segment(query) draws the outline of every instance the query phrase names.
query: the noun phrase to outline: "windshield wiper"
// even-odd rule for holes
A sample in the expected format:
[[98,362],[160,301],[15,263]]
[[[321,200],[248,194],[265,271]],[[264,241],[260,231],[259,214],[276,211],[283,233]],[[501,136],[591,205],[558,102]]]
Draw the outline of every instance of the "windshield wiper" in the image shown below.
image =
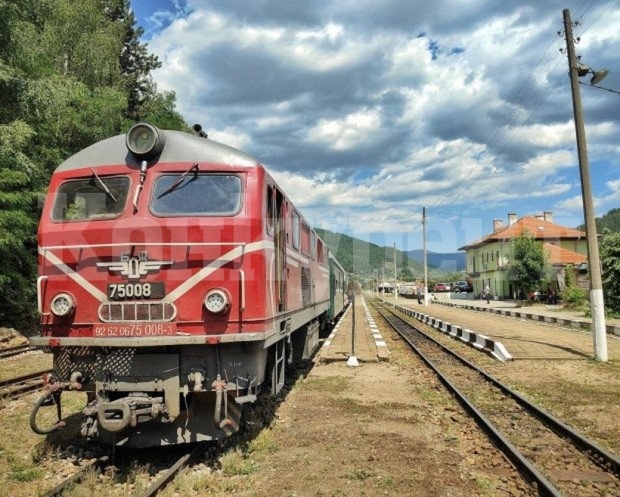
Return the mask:
[[106,194],[116,203],[118,202],[118,201],[106,185],[97,174],[93,167],[90,168],[98,182],[101,186]]
[[158,199],[174,191],[182,182],[185,176],[189,174],[190,172],[194,170],[199,171],[199,165],[200,164],[196,163],[192,166],[185,172],[169,187],[157,197]]

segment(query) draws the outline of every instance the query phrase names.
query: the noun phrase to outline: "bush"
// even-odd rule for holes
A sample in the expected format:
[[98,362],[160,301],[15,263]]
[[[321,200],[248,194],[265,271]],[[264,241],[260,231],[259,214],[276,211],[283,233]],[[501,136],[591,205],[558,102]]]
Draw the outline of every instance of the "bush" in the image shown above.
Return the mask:
[[587,294],[585,290],[579,287],[575,286],[568,286],[561,293],[561,297],[565,307],[570,308],[578,308],[582,306],[586,301]]

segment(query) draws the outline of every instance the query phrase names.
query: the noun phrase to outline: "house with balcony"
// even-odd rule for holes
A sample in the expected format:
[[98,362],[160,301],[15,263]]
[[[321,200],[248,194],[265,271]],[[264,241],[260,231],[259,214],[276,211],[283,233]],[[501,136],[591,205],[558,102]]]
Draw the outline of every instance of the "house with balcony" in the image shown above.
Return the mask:
[[564,289],[566,267],[572,266],[578,284],[587,289],[587,241],[585,232],[565,227],[554,223],[552,211],[546,211],[541,215],[518,217],[515,213],[508,213],[508,225],[498,218],[493,221],[493,231],[479,239],[458,249],[466,252],[467,273],[476,295],[480,294],[488,283],[492,295],[501,298],[515,298],[516,289],[511,281],[508,269],[508,259],[512,239],[526,231],[543,245],[552,269],[545,284],[545,291],[547,283],[555,293]]

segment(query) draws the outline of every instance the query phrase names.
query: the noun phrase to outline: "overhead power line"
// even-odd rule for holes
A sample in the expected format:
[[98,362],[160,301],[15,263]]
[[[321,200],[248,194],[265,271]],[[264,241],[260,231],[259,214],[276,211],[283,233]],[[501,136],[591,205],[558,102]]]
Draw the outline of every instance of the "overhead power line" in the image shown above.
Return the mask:
[[608,91],[613,93],[620,94],[620,91],[604,87],[603,87],[599,85],[595,85],[587,84],[581,81],[579,81],[580,84],[589,87],[593,87]]

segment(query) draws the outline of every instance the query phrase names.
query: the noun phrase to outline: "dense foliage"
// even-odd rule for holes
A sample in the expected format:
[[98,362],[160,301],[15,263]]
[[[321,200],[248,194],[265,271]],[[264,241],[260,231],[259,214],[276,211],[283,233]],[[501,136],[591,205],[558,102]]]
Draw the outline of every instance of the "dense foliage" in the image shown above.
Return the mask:
[[606,311],[616,315],[620,314],[620,232],[612,233],[607,229],[604,233],[603,239],[600,245],[600,255]]
[[0,323],[28,332],[35,328],[36,230],[38,219],[37,196],[44,192],[51,173],[57,165],[77,151],[102,139],[125,132],[136,120],[146,120],[165,129],[187,129],[187,125],[175,110],[175,94],[158,92],[150,73],[160,65],[157,57],[148,53],[146,44],[140,41],[141,29],[137,26],[127,0],[0,0],[0,146],[0,256],[4,263],[0,269],[0,290],[4,302],[0,309]]
[[[608,230],[612,233],[620,233],[620,208],[610,209],[604,216],[595,219],[596,229],[597,227],[597,233],[602,233],[606,230]],[[577,229],[581,230],[585,230],[585,225],[580,225]]]
[[[360,275],[370,275],[374,270],[384,271],[393,276],[393,260],[394,254],[392,248],[385,247],[381,247],[375,244],[363,241],[349,236],[320,229],[316,229],[319,235],[331,249],[337,259],[348,273]],[[397,251],[397,266],[402,268],[404,256],[403,252]],[[419,263],[411,262],[408,265],[414,268],[420,265]]]
[[[332,252],[347,272],[355,278],[363,279],[384,279],[388,281],[394,281],[394,247],[381,247],[375,244],[345,235],[317,228],[316,231],[329,247]],[[423,278],[424,273],[422,264],[408,257],[406,253],[396,250],[396,264],[399,280],[406,281],[412,281]],[[429,279],[444,279],[446,274],[433,268],[428,268]]]
[[578,286],[575,273],[575,269],[573,265],[568,265],[565,272],[565,288],[561,293],[561,297],[564,307],[576,309],[581,308],[585,305],[587,297],[587,291]]
[[529,232],[525,231],[511,240],[510,252],[508,265],[510,273],[510,277],[514,284],[515,289],[527,296],[540,286],[548,271],[549,267],[546,254],[542,244],[537,241]]

